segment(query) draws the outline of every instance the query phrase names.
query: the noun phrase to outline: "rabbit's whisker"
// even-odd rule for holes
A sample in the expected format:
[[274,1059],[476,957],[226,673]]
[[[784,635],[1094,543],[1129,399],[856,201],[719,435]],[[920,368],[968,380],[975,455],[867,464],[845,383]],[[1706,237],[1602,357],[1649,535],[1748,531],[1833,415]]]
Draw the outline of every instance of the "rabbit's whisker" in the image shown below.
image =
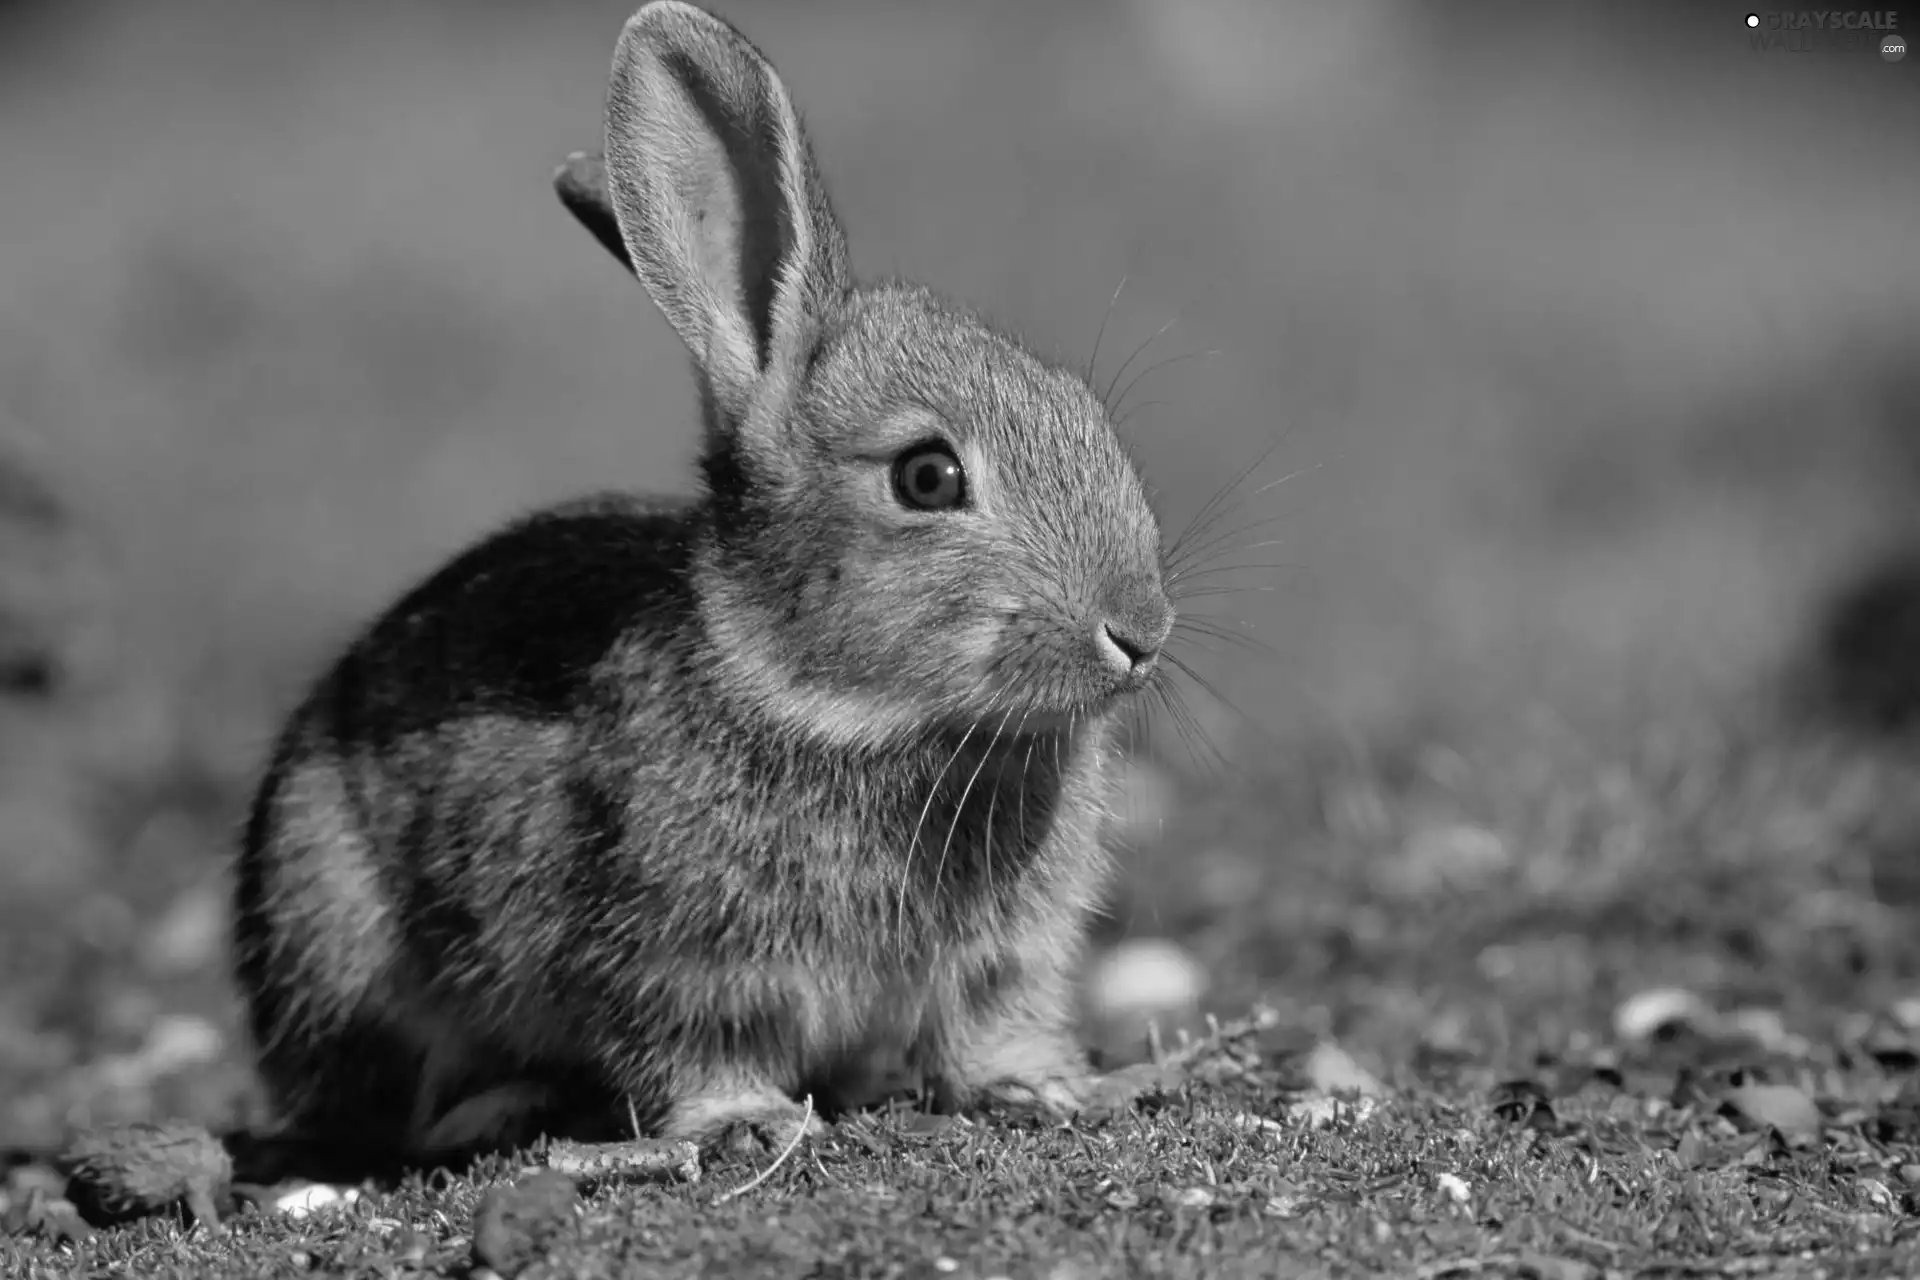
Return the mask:
[[[1250,564],[1223,564],[1190,572],[1180,583],[1199,583],[1232,574],[1312,574],[1307,565],[1285,560],[1259,560]],[[1234,593],[1238,591],[1299,591],[1300,582],[1282,583],[1267,580],[1267,583],[1241,583],[1168,592],[1166,597],[1172,601],[1186,601],[1214,593]]]
[[[1162,703],[1175,725],[1190,758],[1196,766],[1213,773],[1232,772],[1233,766],[1201,723],[1175,685],[1169,682],[1161,687]],[[1202,760],[1203,749],[1208,759]]]
[[1169,555],[1186,544],[1187,540],[1203,532],[1220,513],[1234,492],[1287,441],[1289,431],[1269,441],[1266,447],[1228,481],[1216,489],[1194,514],[1169,544]]
[[[1167,554],[1169,560],[1176,562],[1193,540],[1204,538],[1209,530],[1235,506],[1228,499],[1263,466],[1270,457],[1291,439],[1294,429],[1290,426],[1270,441],[1251,461],[1211,495],[1170,543]],[[1273,486],[1268,485],[1258,491],[1263,493]]]
[[[1006,760],[1002,760],[996,772],[992,801],[990,802],[987,825],[988,835],[988,847],[985,861],[989,900],[994,899],[993,872],[993,861],[991,843],[994,827],[994,805],[1004,787]],[[1021,720],[1015,727],[1013,739],[1016,743],[1024,731],[1031,710],[1022,713]],[[1028,852],[1026,845],[1023,825],[1020,844],[1017,849],[1018,855],[1024,857]],[[1025,775],[1023,770],[1021,777],[1021,810],[1020,817],[1024,818],[1024,793]],[[1026,758],[1030,761],[1032,745],[1030,740]]]
[[910,886],[911,870],[915,854],[919,848],[921,832],[947,772],[962,753],[976,726],[969,725],[952,753],[931,781],[926,799],[920,812],[905,852],[896,911],[895,929],[898,946],[904,952],[906,946],[905,931],[905,906]]
[[1271,546],[1284,545],[1277,539],[1246,543],[1235,541],[1246,535],[1279,523],[1291,517],[1293,512],[1282,512],[1222,531],[1202,541],[1180,549],[1176,555],[1169,557],[1166,567],[1170,581],[1177,580],[1195,568],[1206,566],[1222,558]]
[[[954,836],[965,814],[965,806],[981,774],[993,756],[994,750],[1012,713],[1011,707],[1002,717],[973,771],[962,790],[951,820],[934,873],[933,880],[936,892],[945,869],[944,865],[952,844]],[[991,811],[989,811],[988,828],[988,840],[991,840]]]
[[1184,307],[1158,330],[1136,346],[1117,369],[1099,398],[1110,416],[1114,408],[1113,391],[1134,361],[1147,351],[1151,345],[1173,328],[1183,317]]
[[1027,784],[1031,769],[1035,747],[1038,745],[1038,738],[1029,739],[1021,770],[1018,801],[1018,818],[1021,850],[1025,851],[1031,848],[1028,832],[1027,821],[1028,811]]
[[1171,366],[1198,359],[1203,360],[1217,357],[1222,353],[1217,349],[1205,349],[1170,356],[1146,365],[1127,382],[1113,402],[1111,413],[1122,414],[1127,395],[1146,377]]
[[1103,314],[1086,368],[1084,377],[1090,383],[1095,375],[1101,346],[1107,327],[1119,298],[1127,282],[1127,276],[1123,274],[1111,296]]
[[[1248,633],[1252,630],[1242,619],[1231,619],[1224,621],[1213,618],[1189,615],[1176,622],[1174,630],[1188,634],[1211,637],[1236,646],[1250,653],[1278,660],[1280,655],[1271,645]],[[1227,621],[1237,624],[1237,630],[1227,625]]]
[[1234,554],[1250,548],[1235,541],[1243,536],[1279,523],[1291,517],[1293,512],[1280,512],[1202,536],[1196,536],[1193,541],[1176,546],[1167,555],[1164,566],[1169,575],[1177,577],[1183,569],[1204,563],[1223,554]]
[[1251,592],[1258,593],[1278,592],[1288,589],[1294,584],[1255,583],[1232,586],[1205,587],[1175,594],[1171,592],[1169,598],[1176,603],[1219,596],[1228,596]]
[[1157,400],[1145,400],[1130,406],[1112,417],[1113,426],[1117,429],[1125,426],[1136,414],[1142,413],[1150,409],[1168,407],[1168,402]]

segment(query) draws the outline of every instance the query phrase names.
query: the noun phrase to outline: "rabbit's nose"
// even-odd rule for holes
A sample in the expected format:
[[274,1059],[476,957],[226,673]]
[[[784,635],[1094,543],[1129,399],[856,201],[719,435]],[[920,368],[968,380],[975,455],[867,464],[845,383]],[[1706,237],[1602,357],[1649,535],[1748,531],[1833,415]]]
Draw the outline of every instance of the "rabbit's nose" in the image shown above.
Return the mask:
[[1171,607],[1162,599],[1154,602],[1142,602],[1131,608],[1112,610],[1099,622],[1095,639],[1103,661],[1123,676],[1143,677],[1151,668],[1170,631],[1173,619]]

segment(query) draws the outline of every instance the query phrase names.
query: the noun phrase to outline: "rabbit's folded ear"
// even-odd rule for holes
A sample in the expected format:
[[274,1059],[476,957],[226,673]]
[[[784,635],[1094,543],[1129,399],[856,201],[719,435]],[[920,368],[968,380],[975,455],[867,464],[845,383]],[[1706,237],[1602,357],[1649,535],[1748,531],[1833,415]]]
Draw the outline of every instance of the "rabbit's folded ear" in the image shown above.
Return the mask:
[[627,248],[608,191],[603,157],[587,152],[572,152],[554,172],[551,182],[563,205],[624,268],[632,273],[635,269]]
[[653,0],[629,19],[618,44],[608,93],[606,163],[613,208],[635,270],[657,305],[700,362],[719,403],[738,413],[763,375],[792,376],[803,361],[818,326],[851,288],[844,237],[833,214],[798,116],[774,68],[744,37],[718,18],[677,0]]

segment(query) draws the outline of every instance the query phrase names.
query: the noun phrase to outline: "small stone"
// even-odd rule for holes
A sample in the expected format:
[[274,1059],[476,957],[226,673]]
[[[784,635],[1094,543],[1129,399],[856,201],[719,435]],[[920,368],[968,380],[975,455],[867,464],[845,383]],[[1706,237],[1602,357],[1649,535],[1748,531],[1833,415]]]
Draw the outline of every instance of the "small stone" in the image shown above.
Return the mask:
[[1086,975],[1082,995],[1090,1037],[1104,1064],[1122,1065],[1150,1058],[1155,1030],[1163,1044],[1170,1044],[1181,1031],[1196,1031],[1200,1024],[1199,1005],[1208,985],[1205,969],[1177,944],[1165,939],[1141,938],[1122,942],[1095,961]]
[[309,1183],[284,1192],[273,1200],[272,1206],[275,1211],[296,1220],[302,1220],[328,1209],[352,1204],[359,1199],[359,1190],[349,1187],[342,1188],[322,1183]]
[[1379,1106],[1374,1098],[1363,1096],[1351,1100],[1327,1096],[1313,1096],[1290,1103],[1286,1110],[1291,1118],[1302,1121],[1311,1129],[1327,1128],[1342,1120],[1348,1120],[1357,1123],[1368,1119]]
[[1179,945],[1167,939],[1140,938],[1122,942],[1110,950],[1095,966],[1087,982],[1087,1000],[1096,1014],[1112,1015],[1137,1010],[1159,1011],[1184,1008],[1200,1000],[1208,983],[1203,968]]
[[1728,1020],[1729,1027],[1769,1052],[1795,1057],[1805,1057],[1811,1054],[1812,1046],[1808,1040],[1789,1031],[1780,1013],[1773,1009],[1758,1007],[1747,1007],[1733,1011]]
[[1824,1119],[1816,1104],[1799,1089],[1784,1085],[1750,1084],[1730,1089],[1724,1099],[1724,1107],[1754,1126],[1771,1127],[1790,1139],[1816,1137],[1822,1130]]
[[1698,994],[1679,988],[1660,988],[1642,992],[1623,1002],[1616,1011],[1614,1021],[1616,1034],[1626,1041],[1644,1041],[1673,1026],[1697,1029],[1710,1025],[1713,1019],[1713,1011]]
[[1228,1127],[1244,1132],[1253,1133],[1275,1133],[1283,1131],[1283,1127],[1278,1122],[1268,1118],[1256,1116],[1250,1113],[1241,1112],[1229,1117],[1225,1122]]
[[488,1267],[510,1280],[545,1255],[555,1238],[574,1221],[577,1204],[577,1187],[572,1178],[551,1170],[542,1170],[489,1190],[474,1213],[472,1255],[475,1267]]
[[1303,1069],[1313,1090],[1328,1094],[1357,1094],[1375,1098],[1385,1092],[1384,1086],[1342,1049],[1331,1041],[1319,1041],[1309,1055]]
[[1889,1019],[1877,1019],[1860,1039],[1860,1046],[1884,1068],[1891,1071],[1910,1071],[1920,1064],[1920,1034]]

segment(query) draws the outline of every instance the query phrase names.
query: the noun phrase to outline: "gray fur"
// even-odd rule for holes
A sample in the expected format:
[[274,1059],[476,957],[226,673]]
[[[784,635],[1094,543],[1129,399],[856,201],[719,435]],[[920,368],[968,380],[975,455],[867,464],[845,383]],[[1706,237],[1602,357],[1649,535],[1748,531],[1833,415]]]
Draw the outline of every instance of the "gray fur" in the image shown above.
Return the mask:
[[[236,954],[265,1084],[294,1130],[417,1155],[556,1132],[598,1133],[630,1103],[648,1132],[707,1140],[734,1120],[796,1121],[803,1094],[825,1109],[859,1100],[871,1062],[907,1062],[948,1106],[1007,1096],[1072,1108],[1088,1076],[1069,1029],[1069,975],[1102,877],[1110,717],[1152,672],[1151,655],[1128,669],[1101,624],[1152,653],[1170,629],[1158,527],[1137,474],[1088,386],[922,288],[890,283],[857,289],[797,115],[768,62],[728,25],[686,4],[644,6],[623,31],[608,99],[608,185],[638,276],[694,353],[706,417],[702,495],[687,503],[603,495],[528,516],[479,543],[403,597],[348,649],[290,717],[258,793],[238,864]],[[965,466],[974,504],[958,511],[911,510],[892,493],[893,459],[933,437],[948,442]]]

